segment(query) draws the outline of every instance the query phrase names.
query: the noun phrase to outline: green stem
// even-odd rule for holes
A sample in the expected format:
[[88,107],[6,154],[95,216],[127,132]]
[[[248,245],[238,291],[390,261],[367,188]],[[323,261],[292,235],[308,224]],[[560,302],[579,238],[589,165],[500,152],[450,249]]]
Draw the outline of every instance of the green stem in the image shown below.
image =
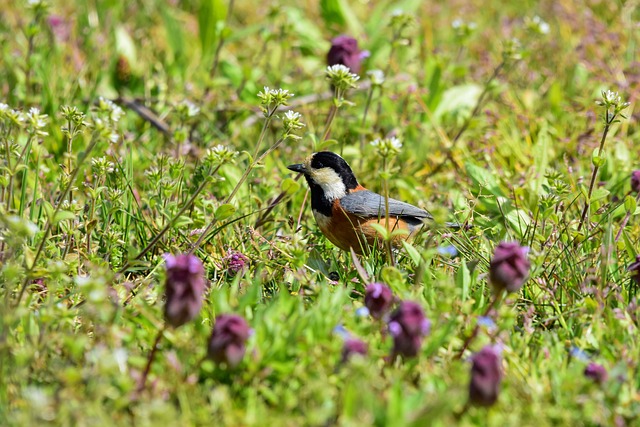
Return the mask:
[[[463,346],[455,358],[460,360],[471,343],[475,338],[479,330],[479,325],[476,321],[476,324],[471,334],[467,338],[464,343]],[[487,307],[482,317],[488,316],[489,312],[493,309],[502,298],[504,291],[499,291],[501,292],[495,293],[493,299]]]
[[432,169],[432,171],[427,174],[426,179],[438,173],[448,160],[455,164],[452,154],[453,150],[463,134],[469,126],[472,120],[478,113],[483,104],[485,98],[488,94],[491,84],[499,75],[506,64],[506,60],[503,59],[501,63],[495,68],[493,73],[484,85],[483,91],[479,97],[471,114],[467,118],[453,139],[451,145],[446,152],[446,158]]
[[159,343],[166,329],[166,322],[156,336],[153,346],[149,355],[147,359],[147,363],[143,372],[142,376],[139,381],[136,391],[139,393],[143,391],[146,385],[146,383],[151,367],[156,355]]
[[[248,176],[251,170],[270,153],[278,147],[286,138],[281,138],[278,140],[258,158],[252,162],[248,168],[246,169],[241,178],[234,188],[229,196],[224,200],[223,204],[229,204],[237,192],[239,188],[244,182]],[[198,239],[191,248],[189,252],[191,254],[200,246],[209,232],[217,222],[217,218],[215,216],[201,234]]]
[[[148,251],[152,249],[182,214],[192,206],[196,199],[204,189],[208,182],[205,178],[203,181],[191,197],[178,212],[163,228],[146,246],[133,260],[140,260]],[[120,274],[126,271],[130,265],[129,261],[117,272]],[[218,165],[213,170],[208,173],[209,176],[214,175],[217,173],[221,166],[222,165]]]
[[[615,238],[615,243],[617,243],[620,238],[622,233],[628,222],[632,213],[631,211],[627,211],[619,230]],[[638,193],[636,197],[636,202],[640,204],[640,193]]]
[[74,182],[84,162],[97,144],[99,139],[98,134],[94,134],[90,143],[87,148],[79,159],[77,166],[71,175],[69,182],[61,195],[58,199],[55,209],[47,221],[42,239],[34,256],[31,265],[27,269],[24,280],[21,286],[17,300],[14,306],[15,308],[19,305],[30,280],[31,280],[31,275],[37,264],[39,258],[43,251],[45,244],[52,229],[55,218],[61,207],[62,203],[67,197],[70,192]]
[[[590,203],[597,176],[599,169],[599,165],[594,165],[590,182],[587,196],[578,227],[578,231],[580,231],[585,223],[588,212],[590,207]],[[599,147],[598,156],[603,156],[603,151],[604,145],[611,125],[614,121],[616,114],[612,114],[609,119],[609,110],[607,107],[605,119],[605,127],[601,138]]]
[[375,86],[371,85],[365,105],[364,111],[361,123],[361,127],[360,132],[361,132],[360,141],[360,150],[361,154],[360,161],[360,166],[362,169],[364,157],[361,155],[364,153],[365,141],[365,136],[363,132],[365,126],[368,113],[372,99]]

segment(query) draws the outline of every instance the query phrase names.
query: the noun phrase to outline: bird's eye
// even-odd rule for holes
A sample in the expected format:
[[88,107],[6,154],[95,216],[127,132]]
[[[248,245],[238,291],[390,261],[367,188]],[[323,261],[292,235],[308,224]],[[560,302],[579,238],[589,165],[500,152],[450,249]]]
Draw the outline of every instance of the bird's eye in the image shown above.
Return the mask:
[[324,164],[322,162],[318,161],[317,161],[315,166],[317,170],[318,169],[324,168]]

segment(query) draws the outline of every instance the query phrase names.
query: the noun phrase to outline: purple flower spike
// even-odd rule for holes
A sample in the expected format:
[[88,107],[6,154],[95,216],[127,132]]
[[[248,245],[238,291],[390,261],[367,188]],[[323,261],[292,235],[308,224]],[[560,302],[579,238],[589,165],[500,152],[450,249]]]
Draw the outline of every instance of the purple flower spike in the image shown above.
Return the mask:
[[586,367],[584,371],[585,377],[592,379],[595,383],[602,384],[607,380],[608,376],[607,370],[601,365],[594,362],[590,362]]
[[224,363],[230,367],[235,367],[241,362],[245,354],[246,348],[246,342],[250,335],[251,330],[245,319],[240,316],[232,314],[222,314],[216,317],[212,334],[209,340],[208,349],[208,357],[218,364]]
[[501,291],[506,289],[509,292],[517,292],[521,288],[529,273],[530,263],[527,258],[528,248],[520,246],[517,242],[501,242],[495,249],[494,255],[490,263],[489,272],[490,281],[496,291]]
[[361,62],[366,56],[365,52],[360,51],[357,40],[351,37],[345,35],[341,35],[331,40],[331,47],[327,55],[327,65],[330,66],[340,64],[347,66],[353,74],[359,74],[361,67]]
[[471,371],[471,378],[469,388],[469,403],[480,406],[491,406],[496,402],[498,397],[502,378],[501,357],[500,350],[495,346],[485,346],[482,350],[471,357],[472,364]]
[[240,252],[230,251],[225,258],[227,268],[227,272],[230,276],[234,276],[239,273],[243,272],[247,267],[248,259],[245,255]]
[[423,310],[419,304],[409,301],[403,301],[391,316],[388,326],[394,341],[392,353],[392,359],[398,356],[409,357],[414,357],[418,355],[421,347],[423,338],[430,331],[430,324],[429,320],[425,318]]
[[636,193],[640,193],[640,170],[636,170],[632,172],[631,177],[631,187],[632,191]]
[[204,268],[202,263],[198,257],[188,254],[184,254],[175,256],[167,254],[165,255],[166,271],[166,282],[165,286],[166,298],[164,314],[166,322],[173,327],[176,328],[195,318],[201,309],[206,282]]
[[371,283],[365,290],[365,294],[364,303],[372,317],[379,320],[385,314],[389,311],[393,303],[393,294],[390,288],[386,285],[382,283]]
[[366,356],[368,352],[368,347],[366,343],[358,339],[354,338],[350,338],[345,340],[342,352],[342,357],[341,362],[343,363],[347,361],[351,356],[356,355]]

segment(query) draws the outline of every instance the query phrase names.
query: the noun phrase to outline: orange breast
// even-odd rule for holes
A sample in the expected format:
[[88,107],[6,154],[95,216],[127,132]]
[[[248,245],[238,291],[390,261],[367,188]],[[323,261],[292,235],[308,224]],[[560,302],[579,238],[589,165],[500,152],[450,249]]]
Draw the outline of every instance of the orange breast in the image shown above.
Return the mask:
[[345,212],[340,206],[337,200],[333,206],[331,218],[314,211],[314,216],[320,229],[327,238],[335,245],[341,249],[348,251],[353,248],[356,253],[361,255],[369,250],[371,245],[381,244],[381,237],[371,224],[379,224],[391,231],[402,229],[408,232],[394,236],[392,242],[396,247],[409,236],[409,228],[406,222],[399,217],[391,216],[388,219],[384,218],[362,218]]

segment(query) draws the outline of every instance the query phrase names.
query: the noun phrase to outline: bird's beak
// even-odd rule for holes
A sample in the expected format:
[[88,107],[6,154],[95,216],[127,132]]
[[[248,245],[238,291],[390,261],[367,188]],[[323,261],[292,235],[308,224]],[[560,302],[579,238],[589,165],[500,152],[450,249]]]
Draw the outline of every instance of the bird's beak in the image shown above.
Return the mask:
[[304,173],[302,174],[306,173],[306,168],[304,164],[295,164],[287,166],[288,169],[295,172]]

